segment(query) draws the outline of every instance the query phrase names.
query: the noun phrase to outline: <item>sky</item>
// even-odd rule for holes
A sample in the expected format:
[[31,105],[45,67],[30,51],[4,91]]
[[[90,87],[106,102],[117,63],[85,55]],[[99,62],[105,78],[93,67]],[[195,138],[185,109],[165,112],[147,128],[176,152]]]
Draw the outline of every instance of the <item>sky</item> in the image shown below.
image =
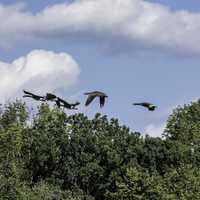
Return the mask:
[[[125,124],[133,130],[156,137],[161,135],[166,124],[167,118],[178,105],[187,104],[199,98],[200,72],[199,62],[200,58],[200,2],[193,0],[151,0],[147,1],[141,0],[49,0],[42,1],[35,0],[23,1],[1,0],[0,7],[0,101],[4,103],[23,96],[22,90],[26,89],[41,94],[48,92],[53,92],[70,101],[81,101],[80,111],[92,118],[97,111],[110,117],[119,118],[121,124]],[[85,97],[83,92],[98,90],[105,92],[109,97],[104,107],[100,110],[97,99],[88,108],[84,107]],[[135,107],[131,103],[146,101],[156,104],[159,108],[154,112],[148,112],[145,108]],[[27,99],[28,105],[33,102]]]

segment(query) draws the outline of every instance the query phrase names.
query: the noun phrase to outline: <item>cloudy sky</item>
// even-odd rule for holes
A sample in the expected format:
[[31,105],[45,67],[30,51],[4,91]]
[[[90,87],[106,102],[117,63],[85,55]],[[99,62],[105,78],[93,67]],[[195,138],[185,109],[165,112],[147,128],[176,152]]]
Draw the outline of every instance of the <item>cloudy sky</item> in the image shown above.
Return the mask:
[[[24,1],[16,0],[1,0],[0,5],[0,101],[4,102],[22,96],[22,88],[42,94],[47,91],[54,92],[71,101],[79,100],[84,104],[85,98],[82,94],[87,91],[101,90],[107,93],[109,97],[108,101],[104,108],[100,110],[96,100],[88,109],[81,105],[80,111],[91,117],[97,112],[119,118],[121,123],[128,125],[134,130],[154,136],[160,135],[166,122],[167,117],[177,105],[191,102],[199,97],[200,73],[200,1],[194,0],[100,0],[47,0],[43,1],[35,0]],[[139,107],[134,107],[130,104],[139,101],[149,101],[158,105],[158,110],[153,113]]]

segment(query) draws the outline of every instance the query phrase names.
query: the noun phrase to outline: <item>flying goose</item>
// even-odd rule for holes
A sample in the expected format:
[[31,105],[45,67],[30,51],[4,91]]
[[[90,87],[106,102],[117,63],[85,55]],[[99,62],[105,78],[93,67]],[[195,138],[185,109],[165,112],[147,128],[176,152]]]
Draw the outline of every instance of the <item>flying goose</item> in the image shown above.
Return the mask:
[[69,103],[66,101],[58,97],[57,96],[56,103],[59,108],[61,107],[61,106],[68,109],[72,109],[77,110],[76,105],[77,107],[80,103],[81,102]]
[[90,92],[84,93],[84,95],[88,95],[88,97],[86,101],[85,106],[87,106],[97,97],[99,97],[100,103],[100,107],[102,108],[104,106],[105,102],[105,98],[109,97],[104,93],[99,91],[92,91],[94,92]]
[[146,102],[141,102],[143,103],[135,103],[132,105],[137,105],[145,107],[150,111],[153,111],[158,107],[154,105],[154,104]]
[[32,98],[35,100],[40,101],[45,101],[44,96],[42,96],[36,95],[32,93],[25,90],[22,91],[26,94],[22,96],[25,98],[27,97]]
[[45,100],[50,101],[54,101],[57,97],[57,96],[51,93],[46,93]]

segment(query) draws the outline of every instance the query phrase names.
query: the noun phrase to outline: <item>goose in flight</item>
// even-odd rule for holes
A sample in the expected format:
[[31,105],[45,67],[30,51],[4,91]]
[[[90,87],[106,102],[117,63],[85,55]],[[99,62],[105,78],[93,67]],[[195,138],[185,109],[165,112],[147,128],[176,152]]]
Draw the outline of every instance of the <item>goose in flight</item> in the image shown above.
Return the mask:
[[32,98],[35,100],[40,101],[45,101],[45,100],[44,96],[42,96],[36,95],[32,93],[25,90],[22,91],[26,94],[22,96],[25,98],[27,97]]
[[109,97],[104,93],[99,91],[92,91],[94,92],[90,92],[84,93],[84,95],[88,95],[88,97],[86,101],[85,106],[87,106],[97,97],[99,97],[100,105],[101,109],[104,105],[105,103],[105,98]]
[[154,104],[146,102],[141,102],[143,103],[135,103],[132,105],[137,105],[142,106],[146,108],[150,111],[153,111],[158,107],[154,105]]
[[46,93],[45,100],[50,101],[54,101],[57,97],[57,96],[51,93]]
[[56,105],[60,108],[61,106],[65,108],[70,109],[77,110],[76,106],[80,105],[80,102],[70,103],[69,103],[66,101],[58,97],[57,97],[56,101]]

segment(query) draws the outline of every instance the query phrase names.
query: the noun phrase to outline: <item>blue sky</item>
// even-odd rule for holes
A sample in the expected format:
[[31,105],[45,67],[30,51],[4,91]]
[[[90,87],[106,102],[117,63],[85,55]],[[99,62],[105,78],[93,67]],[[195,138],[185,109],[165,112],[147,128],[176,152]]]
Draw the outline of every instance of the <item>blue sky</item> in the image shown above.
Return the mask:
[[[121,123],[128,125],[134,130],[144,133],[148,133],[154,136],[159,135],[165,123],[168,116],[177,105],[187,103],[198,98],[200,81],[199,76],[200,72],[199,63],[200,45],[198,40],[200,3],[195,0],[178,0],[174,1],[160,0],[151,0],[150,8],[153,8],[159,4],[159,9],[153,10],[161,18],[157,26],[155,31],[150,31],[151,37],[146,32],[145,26],[151,26],[147,20],[151,17],[151,10],[149,15],[142,16],[142,23],[138,20],[140,32],[134,29],[129,32],[121,30],[126,21],[122,20],[119,25],[114,13],[111,12],[112,23],[104,24],[105,19],[95,11],[94,22],[86,17],[85,21],[79,21],[68,19],[64,19],[60,27],[56,28],[60,21],[56,22],[57,12],[54,16],[54,21],[49,20],[47,25],[45,19],[42,25],[33,22],[34,14],[41,13],[45,8],[66,3],[64,0],[40,1],[33,0],[27,1],[14,1],[2,0],[2,10],[6,9],[8,5],[14,7],[21,2],[25,2],[26,7],[21,10],[13,9],[7,13],[6,19],[10,19],[13,11],[19,21],[8,26],[11,20],[6,24],[3,30],[8,34],[0,34],[0,61],[4,63],[0,67],[5,65],[5,63],[10,63],[12,68],[13,61],[24,56],[28,61],[33,58],[27,54],[37,49],[41,49],[47,52],[52,51],[56,55],[63,52],[72,57],[79,67],[80,73],[68,73],[66,70],[66,81],[71,80],[69,76],[75,77],[71,84],[66,83],[66,89],[63,76],[57,87],[54,78],[50,83],[53,86],[44,88],[58,93],[67,99],[71,97],[74,100],[80,100],[84,105],[85,97],[81,94],[87,91],[97,90],[101,90],[107,93],[109,97],[104,108],[100,110],[96,100],[90,107],[86,108],[81,107],[81,111],[92,117],[97,111],[106,114],[110,117],[116,117],[120,119]],[[158,105],[158,110],[154,112],[149,112],[141,107],[133,107],[131,104],[140,101],[149,101]],[[20,95],[19,91],[28,84],[34,90],[34,84],[28,83],[34,80],[35,76],[31,76],[27,81],[19,85],[19,88],[12,88],[13,94],[2,93],[11,98]],[[176,16],[177,22],[172,22],[173,16],[182,10],[188,11],[186,13]],[[38,76],[36,80],[47,80],[48,72],[45,76],[37,72]],[[162,17],[167,12],[162,7],[171,9],[167,16],[169,16],[169,21],[167,21],[168,17]],[[23,23],[24,17],[21,17],[21,13],[26,13],[28,22]],[[65,11],[68,7],[60,7],[53,12]],[[14,74],[9,83],[15,83],[16,76]],[[35,87],[39,91],[44,91],[42,87],[37,84]],[[85,12],[81,6],[88,6],[83,4],[79,5],[80,12]],[[169,23],[169,27],[162,28],[162,23]],[[121,21],[123,12],[116,15]],[[40,65],[40,60],[29,62]],[[74,65],[70,60],[71,69],[75,69]],[[185,27],[192,27],[189,33]],[[71,23],[67,29],[65,23]],[[69,27],[73,30],[72,33],[68,31]],[[135,0],[135,2],[144,2],[141,0]],[[50,11],[46,16],[52,16]],[[35,58],[41,58],[36,51],[37,56]],[[56,63],[63,64],[57,59]],[[45,52],[42,56],[49,56]],[[113,9],[111,6],[105,10]],[[97,8],[102,5],[97,3]],[[59,69],[58,74],[64,69]],[[113,4],[114,0],[108,0]],[[128,22],[127,23],[135,23],[135,21]],[[127,13],[132,11],[127,9]],[[187,25],[182,25],[183,21]],[[126,0],[128,5],[130,1]],[[21,21],[24,26],[20,25]],[[75,1],[71,1],[71,5]],[[58,19],[62,19],[59,15]],[[73,23],[77,23],[75,27]],[[109,26],[113,26],[112,30]],[[175,35],[178,31],[179,35]],[[119,30],[120,33],[115,33]]]

